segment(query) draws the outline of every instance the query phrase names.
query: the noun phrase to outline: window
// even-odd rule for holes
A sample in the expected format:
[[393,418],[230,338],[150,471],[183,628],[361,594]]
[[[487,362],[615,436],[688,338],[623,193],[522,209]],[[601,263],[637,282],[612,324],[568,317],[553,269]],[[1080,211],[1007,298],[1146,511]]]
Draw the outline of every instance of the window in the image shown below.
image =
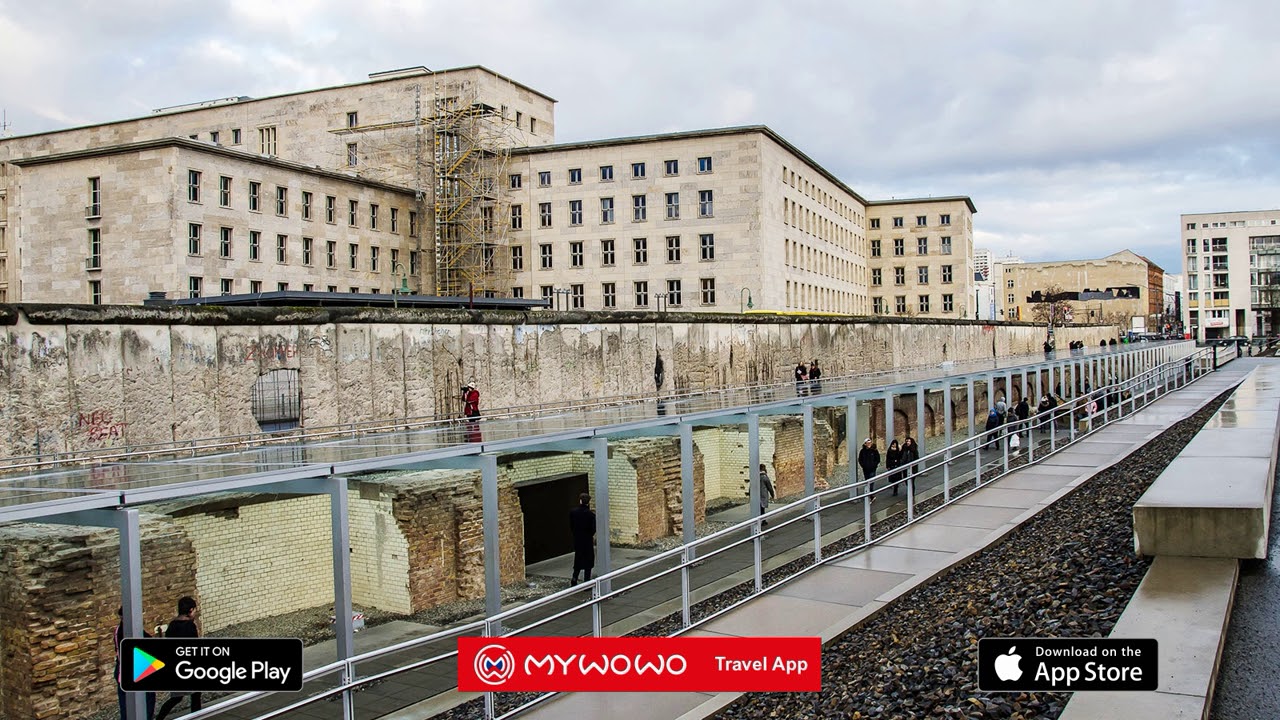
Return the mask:
[[307,237],[302,237],[303,249],[303,265],[310,266],[313,262],[313,250],[314,242],[313,238]]
[[674,159],[664,161],[664,174],[668,176],[674,176],[679,174],[679,161]]
[[916,226],[921,227],[927,226],[927,216],[923,215],[919,215],[921,216],[916,216]]
[[[404,270],[399,261],[400,251],[396,248],[392,248],[390,251],[390,269],[392,272],[396,272],[396,267],[400,265],[402,273]],[[485,249],[490,252],[494,249],[490,247]]]
[[874,297],[872,300],[872,305],[873,313],[878,314],[883,314],[885,310],[883,298],[879,297]]
[[348,221],[350,227],[357,227],[358,223],[358,201],[354,200],[349,200],[349,206]]
[[417,251],[410,251],[410,267],[409,274],[415,277],[418,273],[419,255]]
[[1188,230],[1195,230],[1196,228],[1196,223],[1192,222],[1191,223],[1187,223],[1186,228]]
[[681,262],[681,253],[680,236],[667,236],[666,240],[667,262],[676,263]]
[[633,238],[633,264],[647,264],[647,238]]
[[358,147],[357,143],[346,143],[346,162],[348,167],[356,167],[358,164]]
[[633,222],[644,222],[647,218],[647,195],[633,195]]
[[930,312],[930,295],[918,295],[918,312],[922,313],[926,313]]
[[202,172],[194,170],[188,170],[188,201],[194,203],[199,203],[201,200],[201,182]]
[[679,204],[679,192],[665,193],[665,197],[666,219],[677,219],[680,217]]
[[635,281],[633,284],[635,307],[648,307],[649,303],[648,285],[648,281]]
[[571,309],[582,309],[585,305],[584,284],[571,284],[570,289]]
[[583,258],[584,254],[583,249],[584,243],[580,241],[572,241],[570,245],[571,267],[576,268],[580,268],[584,266]]
[[601,208],[601,223],[604,224],[612,223],[614,220],[614,199],[610,197],[608,198],[601,198],[600,202]]
[[548,228],[552,227],[552,204],[549,202],[539,203],[539,208],[540,228]]
[[517,286],[511,289],[513,299],[514,298],[520,299],[524,297],[524,288]]
[[275,126],[259,128],[259,136],[260,154],[271,156],[276,155],[276,146],[277,134]]
[[881,257],[881,240],[877,239],[870,240],[870,245],[871,257]]
[[927,285],[929,281],[929,266],[921,266],[917,268],[918,276],[917,284]]
[[354,286],[350,286],[348,292],[351,294],[358,294],[359,292],[359,288]]
[[331,269],[336,267],[336,241],[326,241],[326,267]]
[[232,145],[238,145],[242,143],[241,129],[236,128],[231,130],[232,136]]
[[222,279],[220,282],[220,293],[223,295],[229,295],[233,293],[233,279]]
[[895,296],[895,311],[899,314],[904,314],[906,311],[906,296]]
[[276,214],[279,216],[287,216],[287,188],[278,186],[276,189]]
[[879,268],[871,268],[871,286],[882,286],[882,270]]
[[[260,294],[262,291],[262,281],[252,280],[250,282],[250,292],[253,294]],[[336,290],[336,288],[329,290],[332,292]]]
[[682,305],[681,280],[666,280],[667,294],[667,304],[670,306],[678,306]]
[[880,229],[880,218],[874,218],[870,220],[870,229]]
[[349,246],[349,269],[356,270],[358,266],[358,251],[359,247],[358,244],[352,243]]
[[600,181],[603,182],[612,181],[614,178],[612,165],[604,165],[599,167],[599,171]]
[[289,287],[287,282],[277,282],[277,292],[284,292],[288,291]]
[[523,220],[522,219],[522,205],[512,205],[510,209],[510,228],[514,230],[518,230],[522,229]]
[[544,285],[540,286],[541,296],[543,300],[550,301],[553,299],[554,293],[554,287],[550,285]]
[[713,190],[704,190],[699,192],[699,213],[700,217],[709,217],[713,216]]
[[257,182],[250,182],[248,199],[250,211],[255,212],[259,211],[259,203],[261,183]]
[[515,189],[520,189],[522,186],[522,175],[518,173],[516,174],[509,174],[509,188],[514,190]]
[[370,229],[374,230],[378,230],[379,212],[379,205],[371,203],[370,206]]
[[581,226],[583,222],[583,209],[581,200],[569,200],[570,220],[570,226]]
[[250,231],[249,236],[249,259],[252,261],[256,261],[260,260],[261,231]]
[[581,184],[582,180],[582,173],[581,168],[568,169],[568,180],[569,184]]
[[326,196],[326,201],[325,210],[327,223],[332,224],[336,223],[336,197],[332,196]]
[[952,240],[950,236],[942,236],[940,239],[940,253],[946,255],[952,254]]
[[951,294],[942,294],[942,308],[943,312],[948,313],[954,312],[954,296]]
[[1007,294],[1007,305],[1012,306],[1016,303],[1014,294]]
[[1010,279],[1006,281],[1006,285],[1008,289],[1013,289],[1014,287],[1014,280]]
[[616,284],[612,282],[602,283],[602,288],[603,306],[606,308],[616,308],[617,304],[616,289]]
[[276,252],[276,263],[287,263],[287,235],[279,234],[277,235]]
[[706,305],[714,305],[716,302],[715,278],[703,278],[701,281],[701,304]]
[[928,237],[921,237],[917,239],[917,254],[923,256],[928,254]]
[[311,192],[303,191],[302,194],[302,218],[308,221],[312,219],[312,204],[313,196]]
[[98,228],[90,228],[88,232],[89,257],[86,266],[86,270],[96,270],[101,268],[101,230]]
[[219,205],[222,207],[229,207],[231,200],[231,178],[226,176],[220,176],[219,181]]
[[394,233],[398,233],[399,209],[394,207],[390,209],[390,232]]
[[379,246],[372,246],[370,252],[370,272],[379,272],[380,250]]
[[189,276],[189,298],[198,298],[202,296],[203,278],[199,276]]
[[219,256],[222,258],[230,258],[232,251],[232,245],[233,229],[229,227],[222,227],[220,230],[220,237]]
[[545,270],[548,269],[552,269],[553,265],[552,245],[548,243],[540,244],[540,268]]
[[551,187],[551,171],[542,171],[538,173],[539,181],[539,187]]
[[523,247],[517,245],[511,247],[511,269],[514,271],[522,271],[524,266],[523,259]]
[[700,261],[713,261],[715,258],[715,239],[714,234],[700,234]]
[[346,126],[349,128],[354,128],[358,126],[358,113],[354,111],[346,113]]
[[632,177],[637,179],[646,177],[646,167],[644,162],[640,162],[638,163],[632,163],[631,166]]
[[904,219],[901,217],[893,217],[893,228],[902,228],[904,225]]
[[409,237],[417,237],[418,233],[417,212],[415,211],[410,211],[409,216]]
[[901,286],[905,284],[905,268],[901,267],[894,267],[894,277],[895,285]]
[[703,174],[712,172],[712,159],[710,156],[698,157],[698,173],[703,173]]
[[189,223],[188,244],[188,254],[193,255],[201,255],[201,242],[202,226],[197,223]]
[[944,284],[949,284],[953,282],[953,265],[941,265],[941,282]]
[[905,256],[905,244],[903,238],[895,238],[894,241],[894,256]]
[[[950,214],[941,214],[939,217],[939,225],[950,225],[951,221],[951,217]],[[945,305],[945,299],[944,301],[944,307]]]

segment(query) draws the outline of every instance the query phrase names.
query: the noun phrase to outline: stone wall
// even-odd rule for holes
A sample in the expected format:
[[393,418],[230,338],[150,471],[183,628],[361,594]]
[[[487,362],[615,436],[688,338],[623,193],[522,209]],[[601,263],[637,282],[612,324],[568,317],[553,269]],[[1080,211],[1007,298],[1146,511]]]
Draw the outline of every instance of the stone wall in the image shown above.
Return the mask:
[[[0,457],[13,457],[260,432],[251,410],[251,392],[259,376],[282,367],[300,370],[302,425],[308,427],[460,413],[459,387],[469,379],[478,382],[484,410],[655,393],[653,366],[660,353],[666,370],[661,393],[699,391],[749,383],[786,382],[797,358],[820,358],[829,376],[1039,352],[1044,328],[1027,324],[986,325],[952,321],[928,321],[689,314],[516,313],[366,309],[177,308],[0,306]],[[1090,344],[1114,335],[1115,327],[1061,328],[1058,344],[1079,338]]]

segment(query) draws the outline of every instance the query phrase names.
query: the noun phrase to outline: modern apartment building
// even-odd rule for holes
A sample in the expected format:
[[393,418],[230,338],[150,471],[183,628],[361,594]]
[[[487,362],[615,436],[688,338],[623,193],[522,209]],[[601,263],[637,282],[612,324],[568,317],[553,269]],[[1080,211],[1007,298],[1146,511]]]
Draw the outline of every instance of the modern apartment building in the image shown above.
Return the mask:
[[1182,307],[1184,327],[1198,340],[1239,335],[1273,335],[1280,331],[1280,210],[1183,214],[1180,219],[1180,231],[1183,242],[1184,300]]
[[1050,293],[1069,302],[1072,320],[1077,323],[1110,322],[1137,329],[1153,327],[1163,315],[1163,270],[1142,255],[1126,250],[1098,259],[1003,264],[997,262],[993,267],[1000,268],[1003,286],[997,290],[1005,295],[1005,319],[1030,321],[1035,318],[1034,306]]

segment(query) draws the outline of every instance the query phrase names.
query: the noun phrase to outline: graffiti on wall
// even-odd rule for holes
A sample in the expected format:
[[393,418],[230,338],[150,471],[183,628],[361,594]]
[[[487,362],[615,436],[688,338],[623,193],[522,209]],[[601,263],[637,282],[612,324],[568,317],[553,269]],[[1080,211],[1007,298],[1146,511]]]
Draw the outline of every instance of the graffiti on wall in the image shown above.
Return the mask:
[[112,411],[104,409],[98,409],[87,412],[78,412],[74,419],[73,426],[76,431],[83,434],[89,441],[96,442],[119,440],[124,438],[127,422],[115,419]]

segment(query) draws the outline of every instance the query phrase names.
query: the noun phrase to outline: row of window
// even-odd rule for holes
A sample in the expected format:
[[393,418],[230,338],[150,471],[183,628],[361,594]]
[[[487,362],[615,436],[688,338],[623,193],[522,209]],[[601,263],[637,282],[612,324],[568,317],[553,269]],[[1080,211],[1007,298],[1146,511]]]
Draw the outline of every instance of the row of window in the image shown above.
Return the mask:
[[[257,129],[259,153],[264,155],[273,156],[277,155],[277,130],[275,126],[265,126]],[[242,144],[242,129],[233,127],[230,131],[230,145],[234,146]],[[218,130],[208,132],[208,140],[215,144],[221,144],[223,134]],[[199,139],[199,134],[192,134],[188,136],[195,141]]]
[[[188,170],[187,197],[189,203],[202,204],[204,195],[203,173],[198,170]],[[287,217],[290,211],[290,199],[289,188],[275,185],[274,208],[276,216]],[[261,182],[250,181],[247,186],[247,207],[250,212],[261,212],[263,190]],[[232,206],[233,178],[219,175],[217,193],[219,206],[228,208]],[[100,178],[89,178],[89,191],[91,216],[101,216],[101,189]],[[376,231],[383,229],[383,207],[377,203],[369,203],[367,207],[367,228]],[[338,200],[336,196],[325,195],[323,209],[325,222],[336,225],[338,216]],[[347,225],[354,228],[360,227],[361,207],[359,201],[348,199],[346,214]],[[314,196],[312,192],[301,191],[301,218],[308,221],[314,220]],[[388,231],[399,234],[401,223],[401,209],[396,207],[390,207],[385,216]],[[409,211],[408,235],[416,237],[418,231],[417,212]]]
[[[926,285],[930,283],[930,266],[917,266],[917,284]],[[942,284],[949,284],[953,282],[953,265],[941,265],[940,270],[940,280]],[[894,284],[900,286],[906,284],[906,267],[893,267]],[[882,268],[871,268],[871,285],[875,287],[883,285]]]
[[[631,308],[648,308],[655,305],[658,309],[684,306],[683,281],[678,279],[669,279],[665,281],[665,291],[652,289],[649,281],[634,281],[631,285]],[[572,309],[583,309],[586,305],[585,284],[571,284],[566,288],[558,290],[552,285],[539,286],[542,299],[558,303],[557,296],[562,294],[567,296],[567,308]],[[700,305],[715,305],[717,301],[716,282],[715,278],[700,278],[698,296]],[[619,288],[616,282],[601,283],[601,306],[606,309],[615,309],[619,307]],[[512,288],[512,298],[524,298],[524,287],[517,286]],[[661,289],[664,285],[656,285]]]
[[[632,162],[630,166],[630,179],[646,179],[648,167],[646,162]],[[599,165],[596,178],[601,182],[612,182],[615,178],[614,165]],[[680,162],[677,158],[663,161],[663,175],[667,177],[678,176],[680,172]],[[703,156],[696,159],[697,174],[708,174],[713,172],[713,161],[711,156]],[[567,184],[572,185],[582,184],[583,180],[583,168],[572,168],[567,171]],[[552,171],[537,171],[537,186],[543,188],[552,187]],[[523,188],[524,179],[521,173],[509,174],[509,188],[514,190]]]
[[[187,255],[200,256],[204,252],[204,229],[201,223],[188,223]],[[218,237],[218,257],[228,259],[233,256],[234,230],[229,227],[220,227]],[[263,240],[261,231],[251,230],[248,234],[248,260],[259,262],[262,258]],[[285,264],[289,262],[290,235],[276,234],[274,249],[275,262]],[[303,265],[310,266],[314,264],[315,243],[313,238],[301,237],[301,260]],[[338,241],[325,241],[324,250],[326,268],[337,268]],[[384,269],[380,246],[369,246],[369,272],[378,272]],[[348,268],[357,271],[360,265],[360,244],[348,242],[347,249]],[[101,231],[95,228],[89,230],[90,258],[99,258],[101,253]],[[400,249],[392,248],[389,252],[389,262],[384,268],[393,272],[400,261]],[[417,274],[418,252],[409,251],[410,263],[409,274]]]
[[[698,217],[704,218],[714,217],[714,192],[710,190],[698,191]],[[632,222],[647,222],[647,195],[632,195]],[[680,192],[665,193],[665,218],[669,220],[680,219]],[[611,197],[599,198],[600,208],[600,224],[611,224],[615,222],[615,200]],[[574,227],[583,225],[584,210],[582,200],[570,200],[567,205],[569,213],[569,226]],[[538,228],[553,228],[553,211],[551,202],[538,203]],[[523,205],[513,204],[510,208],[510,229],[519,230],[523,228],[524,220]]]
[[[188,297],[197,298],[204,296],[204,278],[200,276],[188,276]],[[235,292],[233,279],[224,278],[218,280],[219,294],[224,295],[229,295]],[[91,294],[94,295],[93,304],[101,304],[101,281],[90,281]],[[263,280],[249,280],[248,293],[257,294],[264,292]],[[285,292],[290,290],[290,284],[286,282],[277,282],[274,291]],[[312,292],[316,290],[316,286],[310,283],[306,283],[302,285],[303,292]],[[330,293],[337,293],[340,289],[335,285],[328,285],[325,290]],[[361,292],[360,288],[351,285],[346,292],[353,294]],[[382,290],[375,288],[370,288],[367,292],[371,294],[385,294]]]
[[[922,294],[917,296],[915,306],[909,309],[921,314],[932,312],[932,300],[930,295]],[[906,295],[900,295],[893,298],[893,312],[897,314],[904,314],[909,311]],[[872,297],[872,311],[876,314],[885,314],[889,312],[886,298],[878,297]],[[953,294],[941,294],[941,313],[953,313],[955,310]]]
[[[617,266],[617,244],[615,239],[604,239],[599,241],[600,266],[605,267]],[[631,245],[632,265],[644,265],[649,263],[650,250],[647,238],[633,238]],[[682,236],[666,236],[665,241],[665,255],[667,263],[679,263],[683,261]],[[700,234],[698,248],[700,261],[714,261],[716,248],[714,234]],[[568,245],[570,268],[585,268],[585,241],[570,241]],[[552,243],[541,243],[539,247],[539,269],[546,270],[554,268],[554,248]],[[511,246],[511,270],[521,272],[525,268],[524,246]]]
[[[938,254],[947,255],[952,255],[952,236],[940,236]],[[930,249],[929,237],[916,237],[916,255],[929,255]],[[893,256],[905,256],[905,239],[896,237],[893,241]],[[870,257],[883,257],[881,239],[874,239],[870,241]]]
[[782,182],[815,201],[823,207],[834,212],[843,218],[857,225],[862,225],[862,217],[855,208],[837,199],[829,193],[819,188],[816,184],[811,182],[795,171],[783,165],[782,170]]
[[1196,238],[1187,238],[1186,242],[1188,254],[1195,254],[1199,245],[1203,253],[1204,252],[1224,253],[1228,251],[1228,242],[1227,238],[1204,238],[1198,243]]
[[826,312],[858,313],[863,311],[865,306],[865,297],[851,292],[787,280],[785,288],[785,307],[789,309]]
[[784,198],[783,213],[784,223],[805,233],[834,244],[846,250],[853,251],[855,233],[851,230],[842,226],[810,209],[788,198]]
[[[928,227],[928,215],[917,215],[915,218],[915,227]],[[891,217],[892,228],[901,228],[905,227],[905,218],[901,216]],[[940,214],[938,217],[938,225],[947,226],[951,224],[951,214]],[[881,229],[881,218],[871,218],[869,221],[869,229]]]
[[833,277],[850,282],[855,282],[854,274],[855,266],[853,262],[835,255],[789,239],[784,239],[784,261],[787,266],[829,277]]

